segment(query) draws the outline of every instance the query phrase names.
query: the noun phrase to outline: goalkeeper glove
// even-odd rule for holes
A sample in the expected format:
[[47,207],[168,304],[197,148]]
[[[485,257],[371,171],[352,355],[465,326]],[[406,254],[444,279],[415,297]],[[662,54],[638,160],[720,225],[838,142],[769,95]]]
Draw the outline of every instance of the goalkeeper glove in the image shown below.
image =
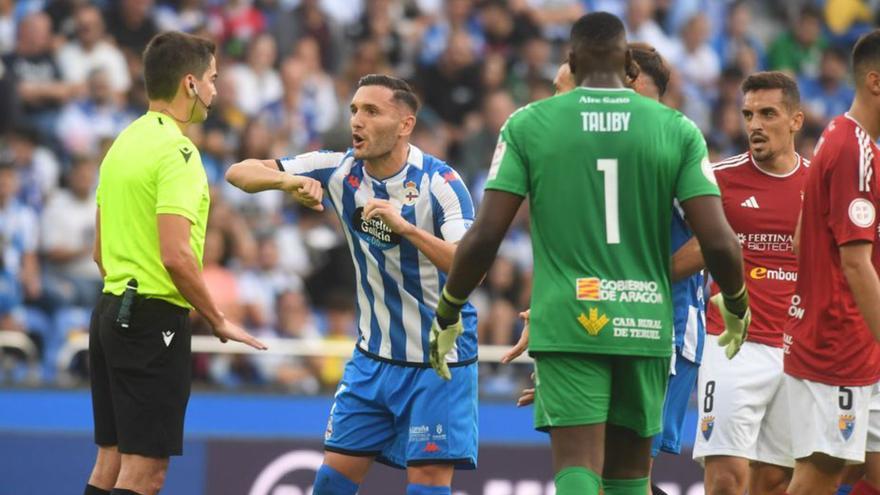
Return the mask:
[[460,300],[449,295],[444,287],[437,307],[431,329],[429,359],[432,367],[440,377],[446,380],[451,380],[451,373],[446,362],[446,356],[455,345],[456,340],[463,331],[460,311],[466,300]]
[[726,347],[725,352],[728,359],[732,359],[739,351],[748,334],[748,330],[751,320],[751,314],[749,306],[748,293],[744,284],[742,288],[735,296],[730,296],[720,293],[713,296],[710,300],[719,310],[725,325],[725,331],[719,336],[718,345]]

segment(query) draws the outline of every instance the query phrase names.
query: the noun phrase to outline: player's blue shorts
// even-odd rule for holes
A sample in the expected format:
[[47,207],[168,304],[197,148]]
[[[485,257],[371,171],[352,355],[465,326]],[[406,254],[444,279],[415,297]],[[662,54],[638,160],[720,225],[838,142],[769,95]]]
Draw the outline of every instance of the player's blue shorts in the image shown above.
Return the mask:
[[675,357],[675,375],[671,376],[668,385],[663,410],[663,431],[654,437],[652,447],[652,457],[656,457],[660,451],[679,455],[681,448],[681,440],[689,401],[697,383],[699,365],[685,359],[677,349]]
[[355,456],[375,456],[378,461],[396,468],[425,464],[450,463],[459,469],[476,469],[478,435],[477,396],[477,363],[449,368],[453,378],[448,382],[439,377],[433,369],[401,365],[377,360],[356,350],[351,361],[347,364],[332,406],[325,436],[325,450]]

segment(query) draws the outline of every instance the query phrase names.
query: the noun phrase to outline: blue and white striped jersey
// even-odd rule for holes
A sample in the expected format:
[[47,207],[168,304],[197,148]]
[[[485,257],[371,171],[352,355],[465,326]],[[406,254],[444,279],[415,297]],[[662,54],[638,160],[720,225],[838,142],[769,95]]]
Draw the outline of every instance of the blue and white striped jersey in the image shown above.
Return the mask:
[[[402,217],[419,228],[450,242],[459,242],[474,220],[474,208],[469,192],[458,174],[445,163],[411,145],[406,165],[394,176],[382,180],[368,176],[362,161],[354,159],[353,152],[313,152],[278,160],[279,167],[290,173],[311,177],[321,182],[344,227],[356,271],[358,289],[357,312],[359,334],[358,347],[368,355],[393,362],[428,366],[429,336],[432,319],[446,276],[409,241],[394,233],[379,219],[363,220],[362,210],[370,198],[386,199],[400,209]],[[449,362],[467,363],[477,358],[476,310],[468,303],[462,310],[464,332],[448,357]]]
[[[696,364],[700,364],[704,345],[706,330],[706,309],[704,295],[704,277],[701,271],[690,277],[672,284],[672,289],[674,312],[674,345],[683,358]],[[684,214],[676,201],[672,217],[671,242],[671,253],[675,252],[689,240],[693,235],[684,219]]]

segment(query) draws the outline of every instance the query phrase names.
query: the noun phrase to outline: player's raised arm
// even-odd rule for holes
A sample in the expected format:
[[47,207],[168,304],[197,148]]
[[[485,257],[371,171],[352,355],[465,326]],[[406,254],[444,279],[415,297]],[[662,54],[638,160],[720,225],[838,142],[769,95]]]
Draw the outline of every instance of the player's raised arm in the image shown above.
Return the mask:
[[339,153],[321,153],[315,152],[297,156],[293,159],[273,160],[247,159],[230,166],[225,175],[226,180],[231,184],[247,192],[252,193],[270,190],[280,190],[289,194],[300,204],[318,211],[322,211],[323,188],[327,179],[343,154]]

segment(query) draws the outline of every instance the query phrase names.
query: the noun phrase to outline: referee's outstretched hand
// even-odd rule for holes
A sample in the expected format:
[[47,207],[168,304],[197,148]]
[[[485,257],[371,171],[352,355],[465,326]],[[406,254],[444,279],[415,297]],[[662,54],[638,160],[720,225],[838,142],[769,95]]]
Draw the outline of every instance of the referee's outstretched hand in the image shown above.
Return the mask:
[[213,328],[214,335],[224,343],[230,340],[246,344],[258,350],[266,350],[268,347],[250,334],[241,327],[231,322],[223,317],[222,323]]

